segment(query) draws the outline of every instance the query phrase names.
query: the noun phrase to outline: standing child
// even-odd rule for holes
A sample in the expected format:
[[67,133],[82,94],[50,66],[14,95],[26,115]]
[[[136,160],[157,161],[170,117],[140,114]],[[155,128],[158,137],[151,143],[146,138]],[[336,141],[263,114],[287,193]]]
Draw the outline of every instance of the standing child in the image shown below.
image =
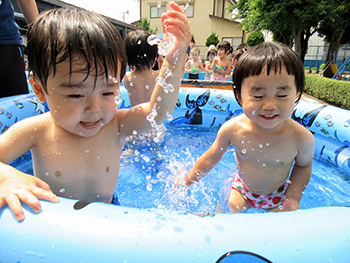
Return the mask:
[[[58,202],[56,195],[79,200],[115,203],[114,193],[119,171],[121,153],[125,138],[135,132],[144,132],[152,127],[146,118],[151,112],[155,122],[159,124],[174,110],[180,84],[180,79],[184,63],[183,59],[191,37],[188,20],[183,11],[176,3],[170,2],[172,10],[162,14],[162,21],[164,36],[174,38],[159,74],[168,85],[172,84],[175,91],[166,93],[162,85],[156,84],[150,101],[129,109],[117,109],[115,98],[118,94],[120,83],[124,76],[126,67],[125,49],[123,41],[115,27],[101,16],[89,11],[78,9],[55,9],[42,14],[28,29],[28,51],[29,65],[34,75],[34,91],[41,102],[47,101],[50,111],[46,113],[17,122],[0,136],[0,206],[8,204],[18,220],[23,220],[24,216],[20,201],[27,203],[36,212],[42,211],[38,198]],[[22,173],[7,164],[29,150],[32,152],[34,176]]]
[[205,68],[206,73],[205,74],[205,80],[211,80],[211,75],[212,77],[213,72],[212,68],[210,66],[213,62],[214,58],[217,56],[217,52],[215,48],[215,46],[211,46],[213,47],[209,47],[207,54],[208,61],[206,61]]
[[187,78],[192,79],[199,79],[199,73],[200,71],[204,71],[204,68],[201,61],[199,59],[200,51],[198,47],[192,47],[191,51],[190,52],[190,58],[187,62],[185,66],[185,71],[188,72],[189,77]]
[[295,52],[285,45],[275,42],[261,44],[251,48],[240,58],[236,67],[234,81],[235,85],[234,90],[237,99],[245,113],[226,122],[220,129],[214,143],[198,160],[191,171],[185,178],[186,185],[190,185],[205,176],[219,161],[230,145],[234,146],[238,168],[236,172],[228,202],[230,212],[237,212],[250,207],[265,209],[272,211],[286,211],[299,209],[299,203],[305,188],[310,178],[314,147],[314,138],[308,130],[290,118],[294,108],[295,103],[299,101],[303,91],[304,79],[303,65]]
[[[156,83],[156,79],[159,73],[159,70],[152,70],[157,61],[158,56],[158,48],[156,44],[152,46],[146,41],[151,34],[149,32],[142,30],[136,30],[128,33],[124,41],[126,50],[128,65],[131,71],[126,73],[124,77],[124,85],[128,92],[130,103],[133,106],[150,101],[152,93]],[[132,144],[143,145],[163,141],[165,129],[164,124],[157,128],[153,128],[145,133],[138,134],[134,134],[129,137]]]
[[231,73],[231,63],[227,56],[232,53],[233,49],[228,41],[222,41],[224,42],[220,42],[217,46],[217,52],[218,56],[214,58],[214,59],[210,66],[213,70],[214,71],[211,77],[211,80],[216,81],[225,81],[226,79],[225,80],[226,75],[230,75]]

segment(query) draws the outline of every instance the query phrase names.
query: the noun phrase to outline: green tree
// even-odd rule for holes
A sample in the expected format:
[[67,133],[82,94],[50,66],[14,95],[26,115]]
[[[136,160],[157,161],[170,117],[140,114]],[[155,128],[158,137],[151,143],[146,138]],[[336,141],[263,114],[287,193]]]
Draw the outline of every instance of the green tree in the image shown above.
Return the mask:
[[154,30],[150,28],[150,23],[147,19],[146,17],[143,17],[137,25],[138,27],[143,29],[151,33],[152,34],[156,34],[158,30],[158,28],[157,26],[155,30],[154,28]]
[[231,13],[236,7],[238,10],[237,18],[243,19],[242,24],[244,30],[254,31],[269,30],[280,39],[285,39],[283,42],[290,45],[291,35],[294,42],[296,52],[303,62],[307,51],[309,38],[316,32],[320,21],[322,21],[327,14],[329,6],[325,0],[306,0],[302,1],[298,0],[239,0],[236,5],[230,6],[227,8]]
[[[332,51],[338,52],[340,46],[345,44],[350,43],[350,34],[347,32],[350,32],[350,1],[340,0],[333,0],[328,2],[331,7],[329,12],[324,20],[320,24],[318,31],[319,35],[325,37],[325,41],[329,42],[329,47],[326,59],[327,66],[331,61],[331,55],[330,55]],[[333,73],[330,67],[327,67],[324,72],[324,76],[329,77],[333,77]]]
[[206,39],[206,43],[205,44],[208,48],[211,44],[212,45],[216,46],[220,41],[217,34],[216,33],[212,31],[211,35]]
[[247,39],[246,44],[251,47],[259,44],[265,41],[263,33],[260,31],[254,31],[252,32],[251,32]]

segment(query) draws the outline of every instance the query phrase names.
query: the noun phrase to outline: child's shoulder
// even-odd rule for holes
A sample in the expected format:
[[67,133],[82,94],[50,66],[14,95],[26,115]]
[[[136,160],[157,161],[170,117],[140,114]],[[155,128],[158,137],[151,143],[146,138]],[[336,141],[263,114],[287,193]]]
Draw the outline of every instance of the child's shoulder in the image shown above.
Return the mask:
[[233,132],[241,128],[244,123],[246,122],[246,118],[244,114],[242,114],[232,118],[224,123],[221,127],[220,130],[223,132]]
[[313,135],[307,128],[295,121],[291,119],[289,119],[289,124],[290,122],[289,129],[288,127],[289,132],[293,133],[295,138],[297,138],[297,141],[301,142],[310,141],[314,141],[314,139]]
[[49,112],[38,115],[29,117],[19,121],[15,123],[4,133],[8,136],[13,136],[19,139],[20,141],[20,138],[25,138],[29,137],[33,139],[37,137],[42,137],[40,136],[34,136],[36,135],[46,133],[52,126],[53,128],[53,122]]

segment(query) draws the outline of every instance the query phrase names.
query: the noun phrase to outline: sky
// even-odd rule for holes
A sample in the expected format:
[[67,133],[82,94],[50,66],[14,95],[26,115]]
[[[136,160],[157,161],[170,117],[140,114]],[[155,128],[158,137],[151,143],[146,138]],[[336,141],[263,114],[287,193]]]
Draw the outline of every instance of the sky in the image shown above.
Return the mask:
[[138,0],[62,0],[64,2],[78,6],[88,10],[91,10],[111,18],[128,23],[131,23],[140,20],[140,4]]

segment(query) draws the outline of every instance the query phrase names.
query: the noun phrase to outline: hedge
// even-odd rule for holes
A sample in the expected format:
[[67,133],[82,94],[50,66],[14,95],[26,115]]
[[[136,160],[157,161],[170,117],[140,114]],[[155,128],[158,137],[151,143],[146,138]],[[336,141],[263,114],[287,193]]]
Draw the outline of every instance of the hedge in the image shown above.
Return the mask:
[[315,75],[306,74],[305,77],[305,90],[304,88],[305,93],[314,97],[328,104],[342,108],[350,110],[350,81],[335,80]]

